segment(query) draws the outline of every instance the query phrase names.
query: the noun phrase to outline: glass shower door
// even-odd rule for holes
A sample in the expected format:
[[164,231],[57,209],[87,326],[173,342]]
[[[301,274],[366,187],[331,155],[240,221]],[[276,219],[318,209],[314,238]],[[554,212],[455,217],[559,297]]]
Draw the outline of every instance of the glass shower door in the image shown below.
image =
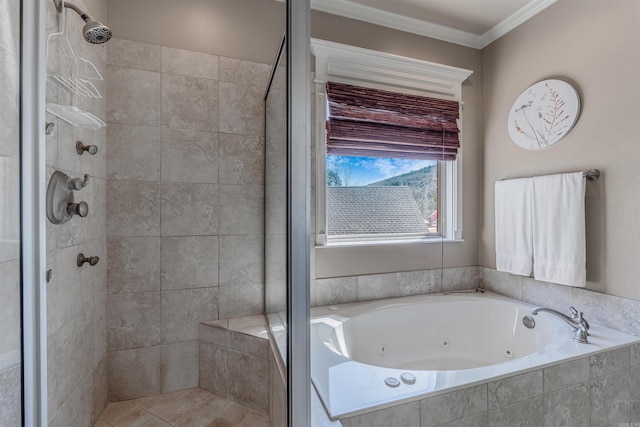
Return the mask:
[[11,427],[21,425],[21,409],[22,383],[21,376],[22,362],[21,339],[21,319],[20,198],[20,127],[19,110],[20,80],[20,0],[4,0],[0,4],[0,192],[0,425]]
[[284,55],[286,47],[283,40],[274,64],[271,80],[265,99],[265,307],[271,330],[276,341],[283,361],[286,361],[287,279],[287,149],[286,106],[286,65]]

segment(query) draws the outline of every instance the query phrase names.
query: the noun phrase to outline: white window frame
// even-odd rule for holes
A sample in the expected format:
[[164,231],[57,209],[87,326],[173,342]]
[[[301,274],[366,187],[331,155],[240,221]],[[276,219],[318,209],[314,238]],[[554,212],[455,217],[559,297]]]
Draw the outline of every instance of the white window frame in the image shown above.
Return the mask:
[[[326,122],[328,114],[326,94],[326,82],[331,81],[411,94],[458,101],[462,107],[462,83],[471,75],[473,71],[396,55],[311,38],[311,50],[316,60],[315,66],[316,156],[316,246],[374,245],[419,242],[441,242],[443,238],[448,241],[462,241],[462,148],[459,152],[455,162],[438,162],[438,216],[440,236],[428,235],[350,236],[327,236],[326,188]],[[462,131],[462,114],[457,124]],[[460,137],[461,142],[463,138],[461,130]]]

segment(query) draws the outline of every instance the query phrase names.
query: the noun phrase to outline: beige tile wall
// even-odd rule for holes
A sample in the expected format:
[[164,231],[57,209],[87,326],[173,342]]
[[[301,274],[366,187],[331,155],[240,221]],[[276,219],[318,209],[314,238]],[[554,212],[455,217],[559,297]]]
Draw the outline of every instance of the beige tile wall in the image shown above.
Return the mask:
[[[55,124],[53,133],[46,137],[47,178],[56,170],[60,170],[72,177],[80,177],[86,173],[90,175],[89,185],[75,193],[75,201],[87,201],[90,212],[86,218],[75,217],[65,224],[53,225],[47,222],[47,268],[52,269],[52,279],[47,285],[48,381],[48,418],[50,426],[89,426],[97,419],[107,403],[106,328],[106,158],[106,129],[90,130],[74,127],[48,113],[45,120]],[[102,75],[106,75],[106,47],[91,45],[84,41],[82,34],[83,21],[72,12],[67,15],[67,34],[76,54],[91,61]],[[67,90],[48,80],[46,92],[46,101],[66,105],[74,105],[106,120],[106,99],[74,97]],[[47,34],[59,31],[61,15],[56,12],[52,2],[47,2]],[[99,263],[92,267],[87,264],[80,268],[75,264],[78,253],[101,258]],[[98,147],[98,153],[78,155],[74,147],[77,140]],[[63,67],[50,54],[47,66],[49,74],[63,73]],[[106,85],[104,81],[94,81],[97,88],[104,97]],[[79,2],[79,6],[84,9],[85,5]]]
[[200,323],[199,362],[199,387],[246,407],[268,415],[271,409],[270,397],[273,374],[270,358],[271,352],[265,315],[257,315],[234,319]]
[[19,215],[19,73],[19,43],[20,1],[10,0],[0,8],[0,81],[2,85],[0,92],[0,321],[0,407],[0,425],[21,425],[21,376],[20,310]]
[[124,400],[198,386],[198,325],[200,321],[257,314],[264,311],[263,283],[264,117],[263,97],[270,69],[268,65],[113,38],[108,45],[107,114],[107,251],[110,262],[107,277],[109,395],[111,400]]
[[473,289],[482,284],[478,266],[470,266],[429,270],[343,277],[316,279],[311,281],[311,306],[320,306],[364,301],[413,295]]

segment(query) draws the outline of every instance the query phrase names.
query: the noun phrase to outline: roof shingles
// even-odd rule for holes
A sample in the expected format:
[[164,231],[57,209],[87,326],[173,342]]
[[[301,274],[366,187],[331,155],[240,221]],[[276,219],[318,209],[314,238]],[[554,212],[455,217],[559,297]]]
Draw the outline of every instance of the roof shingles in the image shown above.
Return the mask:
[[407,233],[428,233],[429,231],[424,221],[409,187],[403,186],[383,186],[379,187],[327,187],[327,199],[328,235],[386,234]]

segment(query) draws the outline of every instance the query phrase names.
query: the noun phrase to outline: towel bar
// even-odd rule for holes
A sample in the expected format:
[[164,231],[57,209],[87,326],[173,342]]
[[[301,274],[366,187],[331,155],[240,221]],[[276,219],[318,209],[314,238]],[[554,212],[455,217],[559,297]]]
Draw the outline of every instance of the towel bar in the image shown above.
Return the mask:
[[597,180],[600,174],[599,170],[597,169],[591,169],[593,170],[588,170],[583,172],[583,177],[584,177],[589,181],[593,181]]

